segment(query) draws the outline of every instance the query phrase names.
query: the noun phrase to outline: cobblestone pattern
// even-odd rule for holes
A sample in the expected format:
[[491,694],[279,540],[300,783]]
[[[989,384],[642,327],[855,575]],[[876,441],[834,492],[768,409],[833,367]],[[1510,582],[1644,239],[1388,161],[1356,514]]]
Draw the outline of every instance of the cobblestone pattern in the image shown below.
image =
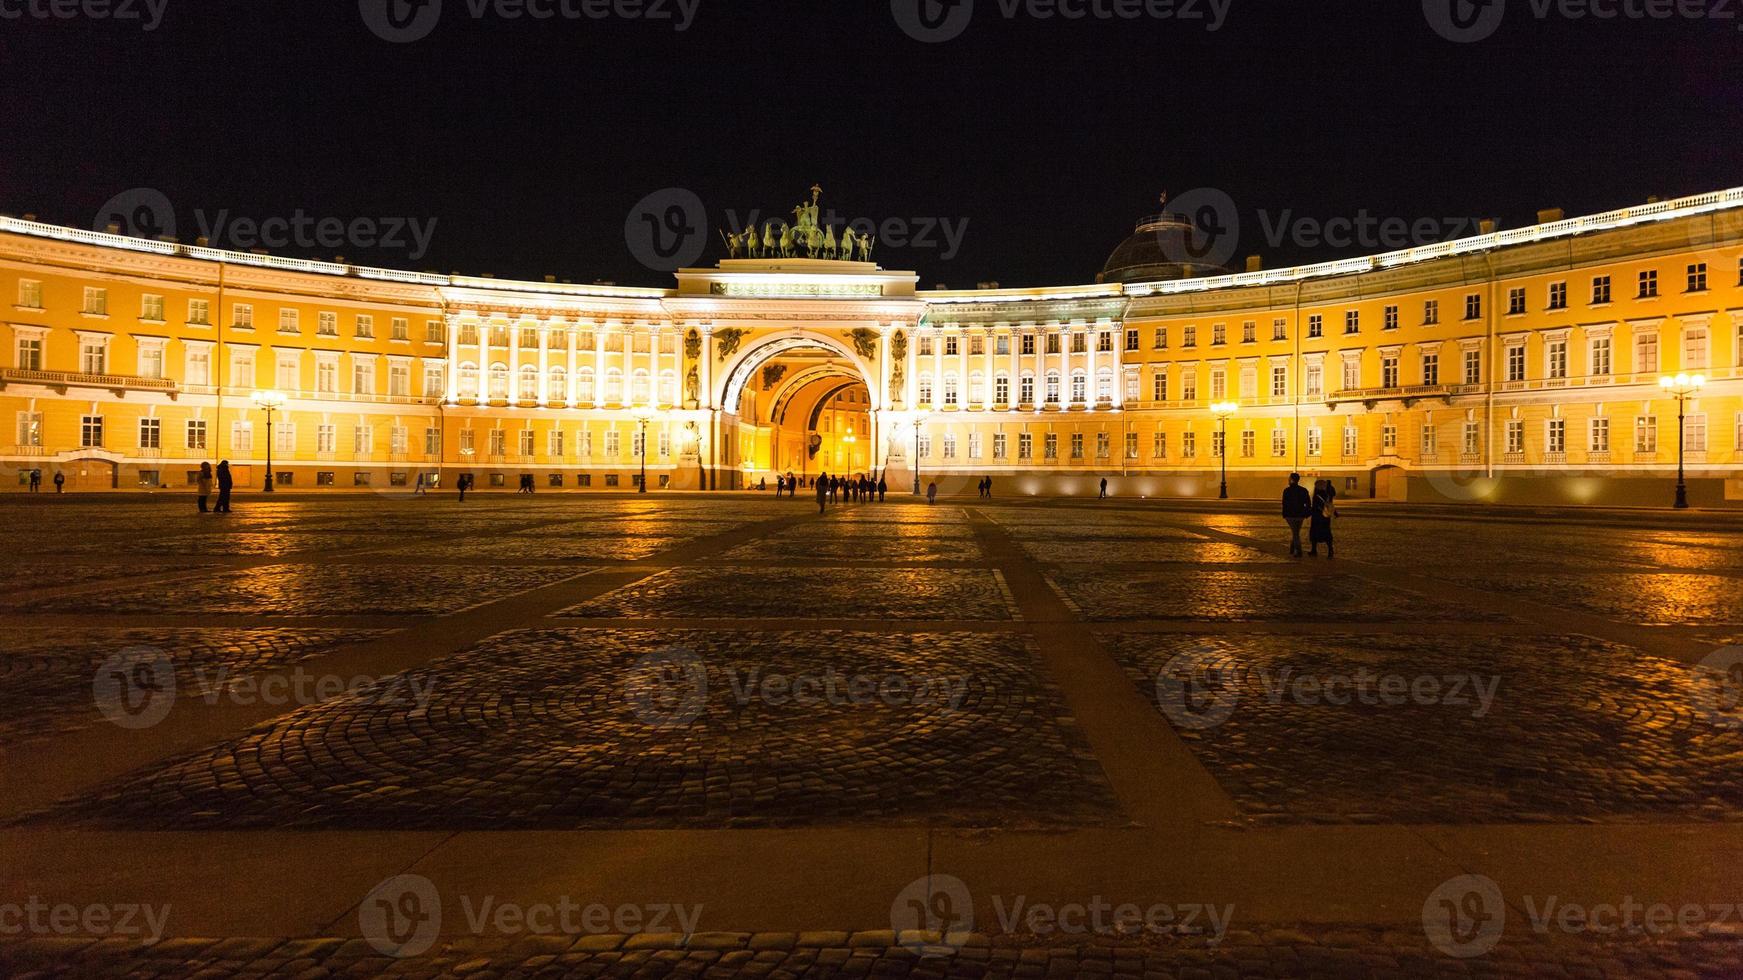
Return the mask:
[[1465,608],[1346,575],[1246,570],[1213,571],[1184,568],[1096,568],[1072,565],[1049,574],[1049,581],[1087,618],[1098,621],[1145,619],[1219,621],[1374,622],[1500,619],[1499,614]]
[[[48,815],[75,825],[156,829],[254,828],[540,828],[711,827],[902,823],[1040,827],[1110,823],[1117,806],[1059,696],[1044,680],[1027,639],[1004,634],[603,630],[564,629],[512,632],[408,674],[403,690],[435,692],[427,711],[410,698],[389,703],[354,695],[299,709],[234,740],[143,771]],[[800,702],[764,678],[823,678],[832,670],[845,677],[902,678],[916,693],[857,701],[819,694]],[[662,650],[701,667],[705,683],[686,673],[649,675],[639,659]]]
[[784,528],[775,532],[770,538],[804,541],[827,539],[862,541],[872,543],[881,542],[896,538],[913,541],[941,541],[972,540],[975,532],[965,519],[959,523],[944,523],[938,522],[911,524],[876,522],[868,520],[841,520],[832,517],[816,523]]
[[[1743,820],[1743,712],[1719,708],[1717,688],[1690,668],[1618,645],[1581,636],[1416,636],[1406,635],[1252,636],[1126,635],[1102,637],[1140,692],[1159,707],[1198,758],[1246,813],[1264,822],[1445,823],[1568,822],[1609,819]],[[1180,695],[1157,684],[1171,660],[1183,653],[1214,671],[1196,697],[1209,728],[1179,723]],[[1368,691],[1379,693],[1379,677],[1396,677],[1411,685],[1433,681],[1432,693],[1397,703],[1327,704],[1320,683],[1348,684],[1366,674]],[[1482,688],[1492,691],[1491,708],[1483,709]]]
[[1203,540],[1183,541],[1168,539],[1050,539],[1024,539],[1020,544],[1031,559],[1044,564],[1161,563],[1212,564],[1282,564],[1284,560],[1244,546]]
[[13,592],[45,588],[68,587],[127,578],[145,578],[188,571],[196,563],[99,561],[86,558],[75,559],[63,557],[8,561],[0,566],[0,592]]
[[21,627],[8,630],[0,652],[0,739],[8,742],[77,730],[101,722],[94,705],[93,681],[104,662],[128,649],[149,648],[168,654],[175,662],[178,694],[204,689],[202,682],[215,681],[221,669],[232,677],[267,668],[286,666],[348,644],[361,642],[383,635],[385,631],[294,629],[134,629]]
[[749,564],[778,561],[798,566],[810,560],[846,560],[880,562],[953,562],[976,563],[985,561],[985,554],[973,540],[952,538],[932,539],[927,537],[890,535],[874,536],[861,534],[838,536],[829,529],[811,527],[812,537],[769,536],[731,549],[722,556],[724,560]]
[[309,532],[290,533],[273,531],[191,535],[146,539],[119,550],[124,553],[205,557],[246,556],[281,556],[304,552],[344,551],[387,547],[395,543],[395,538],[385,534],[376,535]]
[[1460,584],[1524,598],[1550,606],[1583,609],[1610,618],[1640,624],[1718,626],[1743,625],[1743,579],[1704,574],[1604,571],[1581,575],[1514,571],[1492,568],[1441,573]]
[[0,609],[34,612],[85,613],[187,614],[214,613],[289,616],[435,614],[450,612],[553,583],[576,574],[583,569],[551,567],[471,567],[463,565],[387,565],[326,563],[274,565],[163,584],[119,587],[73,596],[0,601]]
[[424,559],[437,558],[452,561],[481,560],[511,562],[517,560],[550,561],[634,561],[643,560],[696,539],[688,536],[583,537],[577,536],[529,536],[507,535],[502,537],[470,538],[433,545],[414,545],[387,552],[396,556],[412,556]]
[[833,566],[817,567],[716,566],[670,570],[561,612],[561,616],[587,618],[724,618],[934,619],[944,615],[959,620],[1008,620],[1013,618],[1007,594],[993,574],[985,570],[893,569]]
[[892,932],[700,933],[696,935],[580,936],[557,935],[441,940],[420,956],[393,960],[360,939],[170,939],[148,946],[120,939],[33,939],[0,941],[0,972],[33,979],[99,976],[228,978],[382,976],[431,977],[615,978],[642,980],[670,977],[834,980],[866,977],[1025,980],[1092,977],[1110,980],[1231,980],[1456,978],[1638,980],[1732,980],[1743,975],[1743,945],[1731,936],[1647,937],[1592,939],[1509,938],[1483,957],[1451,960],[1423,942],[1420,935],[1402,930],[1290,928],[1230,932],[1220,945],[1198,939],[1017,941],[970,936],[959,951],[924,958]]
[[578,522],[566,522],[516,531],[510,536],[521,537],[579,537],[621,539],[675,535],[696,536],[724,534],[748,526],[751,522],[736,521],[609,517],[594,521]]

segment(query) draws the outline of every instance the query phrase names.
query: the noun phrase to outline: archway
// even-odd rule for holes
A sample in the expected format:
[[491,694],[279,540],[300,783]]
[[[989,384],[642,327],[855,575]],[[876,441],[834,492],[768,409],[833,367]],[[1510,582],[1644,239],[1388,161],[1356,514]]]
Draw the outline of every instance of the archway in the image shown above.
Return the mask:
[[726,371],[722,393],[722,441],[729,448],[725,469],[734,474],[726,486],[756,487],[790,474],[808,481],[819,473],[872,475],[882,470],[877,394],[868,381],[869,365],[830,338],[797,332],[765,340],[748,350]]

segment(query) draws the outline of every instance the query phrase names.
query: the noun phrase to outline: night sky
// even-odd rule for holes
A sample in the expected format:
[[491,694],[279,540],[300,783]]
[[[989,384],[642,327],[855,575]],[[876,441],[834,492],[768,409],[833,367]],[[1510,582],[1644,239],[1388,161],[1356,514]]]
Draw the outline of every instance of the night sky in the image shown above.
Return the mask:
[[[1038,19],[1031,4],[1007,18],[999,0],[979,0],[959,37],[927,44],[905,34],[890,0],[701,0],[685,32],[670,19],[474,19],[467,0],[448,0],[427,38],[391,44],[370,30],[366,8],[389,0],[168,0],[160,23],[30,17],[26,0],[0,0],[19,19],[0,19],[0,211],[89,228],[118,192],[154,187],[173,204],[178,235],[190,241],[215,214],[434,220],[428,255],[403,247],[273,248],[273,252],[397,267],[664,286],[672,279],[633,255],[625,230],[637,202],[667,187],[692,190],[716,227],[733,211],[785,216],[815,181],[842,218],[904,219],[916,233],[941,218],[963,233],[955,255],[943,241],[879,249],[883,265],[918,270],[926,287],[1087,283],[1161,191],[1219,188],[1240,208],[1240,254],[1263,253],[1268,266],[1375,251],[1266,238],[1284,212],[1320,220],[1366,213],[1411,221],[1495,217],[1507,228],[1530,223],[1537,207],[1561,206],[1571,215],[1743,184],[1743,3],[1710,3],[1731,19],[1575,20],[1513,0],[1489,38],[1458,44],[1437,33],[1421,0],[1232,0],[1217,31],[1207,0],[1194,0],[1185,19]],[[710,230],[709,263],[724,251]]]

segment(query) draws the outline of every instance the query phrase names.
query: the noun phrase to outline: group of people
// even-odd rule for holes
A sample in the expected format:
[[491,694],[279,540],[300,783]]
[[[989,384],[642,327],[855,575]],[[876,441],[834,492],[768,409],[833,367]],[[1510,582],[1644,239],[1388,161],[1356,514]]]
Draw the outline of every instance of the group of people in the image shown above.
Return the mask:
[[[888,489],[886,480],[881,476],[875,479],[865,474],[854,476],[831,476],[823,472],[813,479],[809,479],[809,484],[815,491],[820,513],[824,512],[828,504],[834,502],[884,502]],[[796,490],[805,480],[790,473],[785,476],[777,476],[777,498],[783,491],[791,498],[796,498]]]
[[1335,504],[1337,494],[1331,480],[1317,480],[1311,493],[1301,485],[1300,473],[1292,473],[1282,498],[1282,514],[1292,533],[1290,551],[1291,557],[1303,557],[1301,530],[1303,523],[1309,524],[1309,547],[1308,556],[1317,557],[1319,545],[1325,545],[1327,559],[1334,558],[1333,522],[1338,513]]
[[208,513],[208,503],[215,485],[218,494],[216,503],[209,508],[211,513],[231,514],[231,499],[233,487],[233,479],[228,460],[219,462],[215,470],[211,463],[202,461],[196,480],[199,513]]
[[[30,493],[41,493],[42,481],[42,473],[40,469],[34,469],[29,472],[28,485]],[[64,472],[56,471],[53,477],[53,483],[57,494],[64,493],[65,477]]]

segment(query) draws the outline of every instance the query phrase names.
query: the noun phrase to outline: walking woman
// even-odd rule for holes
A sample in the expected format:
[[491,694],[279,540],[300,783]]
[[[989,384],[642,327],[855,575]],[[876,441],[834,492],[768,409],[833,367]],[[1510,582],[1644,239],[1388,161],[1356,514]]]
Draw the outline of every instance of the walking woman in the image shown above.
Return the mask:
[[1326,548],[1327,559],[1335,558],[1332,525],[1337,513],[1334,501],[1336,495],[1329,480],[1316,481],[1310,520],[1310,557],[1317,557],[1319,544],[1323,543]]

